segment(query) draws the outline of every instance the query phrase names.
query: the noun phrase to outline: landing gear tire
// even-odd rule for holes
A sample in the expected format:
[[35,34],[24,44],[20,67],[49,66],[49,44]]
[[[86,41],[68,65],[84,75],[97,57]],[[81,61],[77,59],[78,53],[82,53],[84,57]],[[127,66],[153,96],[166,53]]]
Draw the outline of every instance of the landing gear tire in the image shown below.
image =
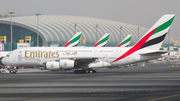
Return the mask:
[[74,70],[74,73],[96,73],[96,70]]
[[10,70],[10,72],[11,74],[16,73],[12,70]]

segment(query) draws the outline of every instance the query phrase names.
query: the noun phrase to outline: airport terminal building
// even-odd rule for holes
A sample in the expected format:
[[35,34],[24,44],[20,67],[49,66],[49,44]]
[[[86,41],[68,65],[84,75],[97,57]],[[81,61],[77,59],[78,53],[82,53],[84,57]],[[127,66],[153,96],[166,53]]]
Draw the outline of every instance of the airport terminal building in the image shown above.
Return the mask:
[[[115,46],[121,41],[129,34],[132,34],[132,39],[130,45],[132,45],[138,41],[148,30],[150,28],[145,28],[125,23],[114,21],[95,18],[85,17],[73,16],[51,15],[41,15],[37,16],[36,15],[32,16],[26,16],[12,17],[12,36],[13,49],[16,49],[15,43],[16,44],[21,40],[25,40],[21,43],[26,43],[26,36],[30,36],[31,38],[32,39],[27,41],[30,43],[30,46],[37,46],[37,37],[39,37],[38,40],[38,46],[49,46],[53,45],[62,46],[77,32],[82,32],[82,34],[81,39],[85,39],[85,43],[81,43],[80,45],[88,46],[92,46],[106,33],[110,33],[110,35],[107,46]],[[6,17],[8,18],[0,18],[0,36],[6,36],[6,40],[5,42],[7,49],[5,50],[10,50],[11,34],[11,17]],[[173,40],[166,37],[165,41],[164,41],[163,45],[168,45],[169,43],[173,44]]]

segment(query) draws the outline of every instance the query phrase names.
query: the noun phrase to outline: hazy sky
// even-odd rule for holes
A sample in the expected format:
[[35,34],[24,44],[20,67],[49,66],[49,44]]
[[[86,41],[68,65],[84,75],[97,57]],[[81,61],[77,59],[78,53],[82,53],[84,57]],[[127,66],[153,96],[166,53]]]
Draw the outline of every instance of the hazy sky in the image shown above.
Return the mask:
[[14,11],[16,16],[17,15],[33,15],[36,13],[40,13],[43,15],[64,15],[81,16],[98,18],[112,20],[131,24],[141,26],[141,27],[150,28],[162,15],[167,14],[176,14],[176,16],[171,27],[170,34],[172,38],[176,40],[177,38],[175,33],[177,33],[177,35],[180,35],[180,0],[0,0],[0,14],[3,14],[9,11]]

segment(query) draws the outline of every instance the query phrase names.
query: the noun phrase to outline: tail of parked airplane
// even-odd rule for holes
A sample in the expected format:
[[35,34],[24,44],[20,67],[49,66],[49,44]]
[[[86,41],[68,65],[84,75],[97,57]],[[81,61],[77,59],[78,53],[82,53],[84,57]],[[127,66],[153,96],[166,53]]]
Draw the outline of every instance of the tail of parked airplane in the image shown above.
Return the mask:
[[137,50],[147,48],[155,50],[159,50],[162,44],[164,39],[170,28],[172,22],[175,16],[174,14],[166,14],[168,15],[163,15],[148,31],[133,47],[137,49]]
[[108,39],[110,35],[111,34],[107,33],[92,47],[105,47],[107,43]]
[[117,61],[128,56],[137,51],[140,50],[144,49],[151,50],[151,51],[146,53],[142,53],[142,55],[157,54],[161,54],[161,52],[157,50],[161,49],[160,48],[166,35],[168,32],[172,22],[175,16],[174,14],[166,14],[168,15],[163,15],[147,32],[136,44],[122,55],[118,58],[113,61],[112,62],[112,63]]
[[77,32],[64,46],[65,47],[73,47],[77,46],[80,39],[82,33],[81,32]]
[[132,37],[132,35],[127,35],[129,36],[125,36],[127,37],[116,46],[118,47],[124,47],[128,46]]

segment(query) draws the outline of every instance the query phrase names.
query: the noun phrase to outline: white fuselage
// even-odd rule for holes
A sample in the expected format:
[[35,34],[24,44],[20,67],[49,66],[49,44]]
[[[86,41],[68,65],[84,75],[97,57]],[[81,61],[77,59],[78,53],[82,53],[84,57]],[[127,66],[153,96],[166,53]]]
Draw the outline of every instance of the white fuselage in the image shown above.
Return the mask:
[[92,63],[90,63],[88,68],[101,67],[110,67],[124,65],[139,62],[151,59],[157,58],[160,56],[141,56],[140,53],[146,52],[150,50],[139,50],[115,62],[112,62],[118,58],[130,49],[130,47],[121,47],[123,48],[117,47],[31,47],[29,48],[18,49],[13,51],[4,58],[3,57],[2,63],[6,65],[15,66],[45,66],[44,63],[50,61],[56,61],[64,59],[79,59],[96,58],[96,61]]

